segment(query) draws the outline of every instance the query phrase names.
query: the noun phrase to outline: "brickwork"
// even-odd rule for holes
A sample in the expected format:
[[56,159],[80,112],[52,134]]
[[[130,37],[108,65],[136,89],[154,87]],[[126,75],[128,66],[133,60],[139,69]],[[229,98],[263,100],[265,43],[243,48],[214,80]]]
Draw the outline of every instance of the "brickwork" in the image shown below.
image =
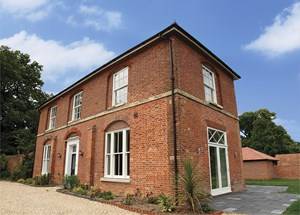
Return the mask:
[[297,154],[280,154],[276,155],[276,158],[279,160],[276,166],[274,166],[274,170],[276,175],[276,178],[298,179],[300,179],[300,153],[295,153]]
[[274,169],[274,165],[273,161],[267,160],[263,160],[261,161],[244,161],[243,166],[243,170],[245,179],[271,179],[275,177]]
[[[54,183],[62,183],[65,169],[66,141],[70,136],[78,136],[80,140],[79,147],[80,153],[78,165],[78,176],[82,183],[92,184],[103,189],[122,194],[134,192],[138,189],[143,193],[150,192],[155,194],[164,193],[174,195],[174,164],[172,110],[170,71],[170,60],[168,40],[162,39],[125,59],[105,69],[82,84],[67,92],[41,109],[35,157],[34,175],[41,175],[43,145],[47,143],[52,145],[51,172]],[[201,64],[209,65],[216,74],[218,98],[218,103],[224,107],[217,111],[210,104],[200,104],[176,92],[177,129],[179,169],[182,173],[182,163],[185,158],[192,157],[197,163],[205,190],[210,191],[210,183],[207,138],[207,125],[227,132],[230,173],[230,178],[233,191],[238,191],[244,188],[242,173],[241,147],[240,143],[233,78],[225,71],[202,53],[195,50],[177,36],[173,34],[175,80],[176,87],[204,101],[203,86]],[[130,183],[103,181],[104,171],[104,157],[105,131],[115,129],[126,124],[130,129]],[[112,74],[128,66],[128,104],[120,107],[112,107]],[[85,121],[71,123],[71,101],[74,94],[83,90],[81,119],[92,117]],[[46,130],[48,122],[49,108],[57,104],[57,129],[50,131]],[[219,111],[225,111],[236,117],[229,116]]]

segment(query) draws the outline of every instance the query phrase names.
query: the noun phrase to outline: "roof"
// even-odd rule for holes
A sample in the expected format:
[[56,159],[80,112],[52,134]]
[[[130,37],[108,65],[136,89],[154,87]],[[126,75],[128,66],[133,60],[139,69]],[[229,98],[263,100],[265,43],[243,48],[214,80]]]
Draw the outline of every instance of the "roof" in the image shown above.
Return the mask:
[[243,161],[250,161],[265,160],[276,161],[279,160],[273,157],[263,153],[255,150],[249,147],[243,147],[242,150]]
[[160,39],[173,33],[176,33],[186,39],[192,44],[197,47],[204,52],[218,63],[228,72],[232,75],[235,80],[237,80],[241,78],[237,73],[218,57],[201,43],[176,23],[172,24],[156,34],[135,46],[126,51],[93,71],[79,80],[63,90],[40,105],[39,110],[43,107],[53,101],[60,96],[67,92],[86,81],[95,75],[112,65],[145,47]]

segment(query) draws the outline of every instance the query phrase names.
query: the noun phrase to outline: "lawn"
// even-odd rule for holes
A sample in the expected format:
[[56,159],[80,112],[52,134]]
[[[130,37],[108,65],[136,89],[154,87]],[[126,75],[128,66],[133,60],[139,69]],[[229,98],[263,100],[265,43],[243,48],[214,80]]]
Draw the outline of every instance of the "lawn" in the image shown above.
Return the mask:
[[[271,180],[246,180],[246,184],[249,185],[253,185],[272,186],[288,186],[287,192],[289,193],[296,194],[300,194],[300,180],[280,179],[273,179]],[[288,207],[284,213],[284,215],[298,215],[300,212],[300,200],[298,200]]]

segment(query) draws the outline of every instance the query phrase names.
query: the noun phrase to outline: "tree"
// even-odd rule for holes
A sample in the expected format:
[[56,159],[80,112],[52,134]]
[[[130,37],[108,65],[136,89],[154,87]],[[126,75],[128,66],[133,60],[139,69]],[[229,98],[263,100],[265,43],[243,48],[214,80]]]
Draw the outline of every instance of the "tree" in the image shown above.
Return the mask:
[[41,88],[43,84],[41,77],[42,66],[35,61],[31,62],[30,56],[19,51],[13,51],[9,48],[5,46],[0,46],[0,67],[1,91],[0,100],[1,104],[0,117],[1,128],[0,143],[0,153],[9,154],[25,154],[25,156],[30,156],[34,151],[39,114],[37,109],[39,105],[49,98],[47,94],[43,92]]
[[240,115],[240,125],[242,145],[250,147],[262,152],[273,156],[276,154],[289,153],[300,152],[300,145],[293,141],[291,137],[283,127],[274,123],[274,121],[276,118],[276,113],[270,111],[266,109],[261,109],[254,112],[246,112]]

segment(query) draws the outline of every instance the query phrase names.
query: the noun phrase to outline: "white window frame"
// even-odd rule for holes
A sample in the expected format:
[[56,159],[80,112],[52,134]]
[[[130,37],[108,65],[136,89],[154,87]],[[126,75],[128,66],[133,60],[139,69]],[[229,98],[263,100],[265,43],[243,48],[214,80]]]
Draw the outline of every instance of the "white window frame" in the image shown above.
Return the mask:
[[[231,192],[231,184],[229,163],[228,154],[227,134],[227,132],[215,128],[209,127],[207,127],[207,132],[208,150],[208,154],[209,172],[210,180],[211,192],[212,196],[220,195],[223,194]],[[218,181],[220,188],[218,188],[212,189],[212,178],[211,173],[210,154],[210,146],[215,147],[216,147],[217,157],[220,157],[219,156],[219,148],[224,148],[225,150],[226,161],[227,173],[227,187],[222,187],[221,171],[220,166],[220,159],[218,158],[217,163],[219,168],[218,169]],[[213,130],[218,131],[223,133],[224,137],[224,144],[222,144],[210,141],[209,136],[209,130]]]
[[79,148],[80,142],[79,137],[75,136],[77,137],[70,137],[67,141],[65,160],[65,175],[71,175],[71,160],[72,154],[74,154],[75,153],[70,151],[72,146],[76,145],[76,163],[74,176],[78,174],[78,168],[79,152]]
[[[113,74],[113,81],[112,98],[112,106],[119,106],[124,104],[127,103],[128,96],[128,67],[127,67]],[[127,74],[127,83],[125,83],[125,84],[118,87],[116,87],[115,80],[116,76],[124,72],[126,72]],[[117,91],[124,89],[125,88],[127,88],[127,93],[125,101],[122,102],[117,104],[116,101],[117,97],[116,99]]]
[[[56,126],[57,108],[57,106],[54,106],[50,108],[49,119],[48,129],[51,130],[49,129],[54,129]],[[55,116],[54,114],[55,112]]]
[[[79,120],[81,118],[82,104],[82,91],[78,93],[73,96],[72,103],[73,101],[72,108],[72,121]],[[79,97],[80,101],[81,102],[77,105],[75,105],[75,102],[77,97]],[[79,117],[76,117],[76,110],[79,109]]]
[[[210,103],[218,104],[217,100],[216,87],[215,80],[215,76],[214,71],[213,73],[210,69],[203,65],[202,68],[203,79],[204,87],[204,93],[205,101],[209,102]],[[205,83],[205,72],[210,73],[212,78],[212,82],[213,86],[210,86]],[[212,91],[212,98],[209,98],[206,97],[205,88],[210,88],[208,89]],[[211,100],[212,99],[212,102]]]
[[49,174],[51,171],[51,144],[45,144],[43,148],[43,154],[42,165],[42,169],[41,173],[42,175],[47,174]]
[[[105,135],[105,153],[104,161],[105,159],[104,166],[104,178],[102,178],[102,180],[113,181],[116,179],[118,179],[114,181],[124,182],[129,182],[130,176],[131,175],[127,175],[128,171],[127,160],[128,154],[130,154],[130,140],[129,141],[129,151],[126,151],[127,141],[127,131],[131,132],[129,128],[125,128],[123,129],[115,130],[110,132],[106,132]],[[119,132],[123,132],[122,139],[123,137],[122,154],[122,161],[123,159],[122,166],[122,175],[115,175],[114,172],[115,167],[114,164],[114,155],[118,154],[120,153],[114,153],[114,134]],[[111,134],[110,154],[107,153],[108,141],[108,134]],[[110,174],[107,174],[107,170],[108,154],[110,157]],[[129,133],[129,138],[130,138],[130,134]],[[122,181],[122,179],[126,179],[124,180]],[[129,167],[130,169],[130,164]]]

